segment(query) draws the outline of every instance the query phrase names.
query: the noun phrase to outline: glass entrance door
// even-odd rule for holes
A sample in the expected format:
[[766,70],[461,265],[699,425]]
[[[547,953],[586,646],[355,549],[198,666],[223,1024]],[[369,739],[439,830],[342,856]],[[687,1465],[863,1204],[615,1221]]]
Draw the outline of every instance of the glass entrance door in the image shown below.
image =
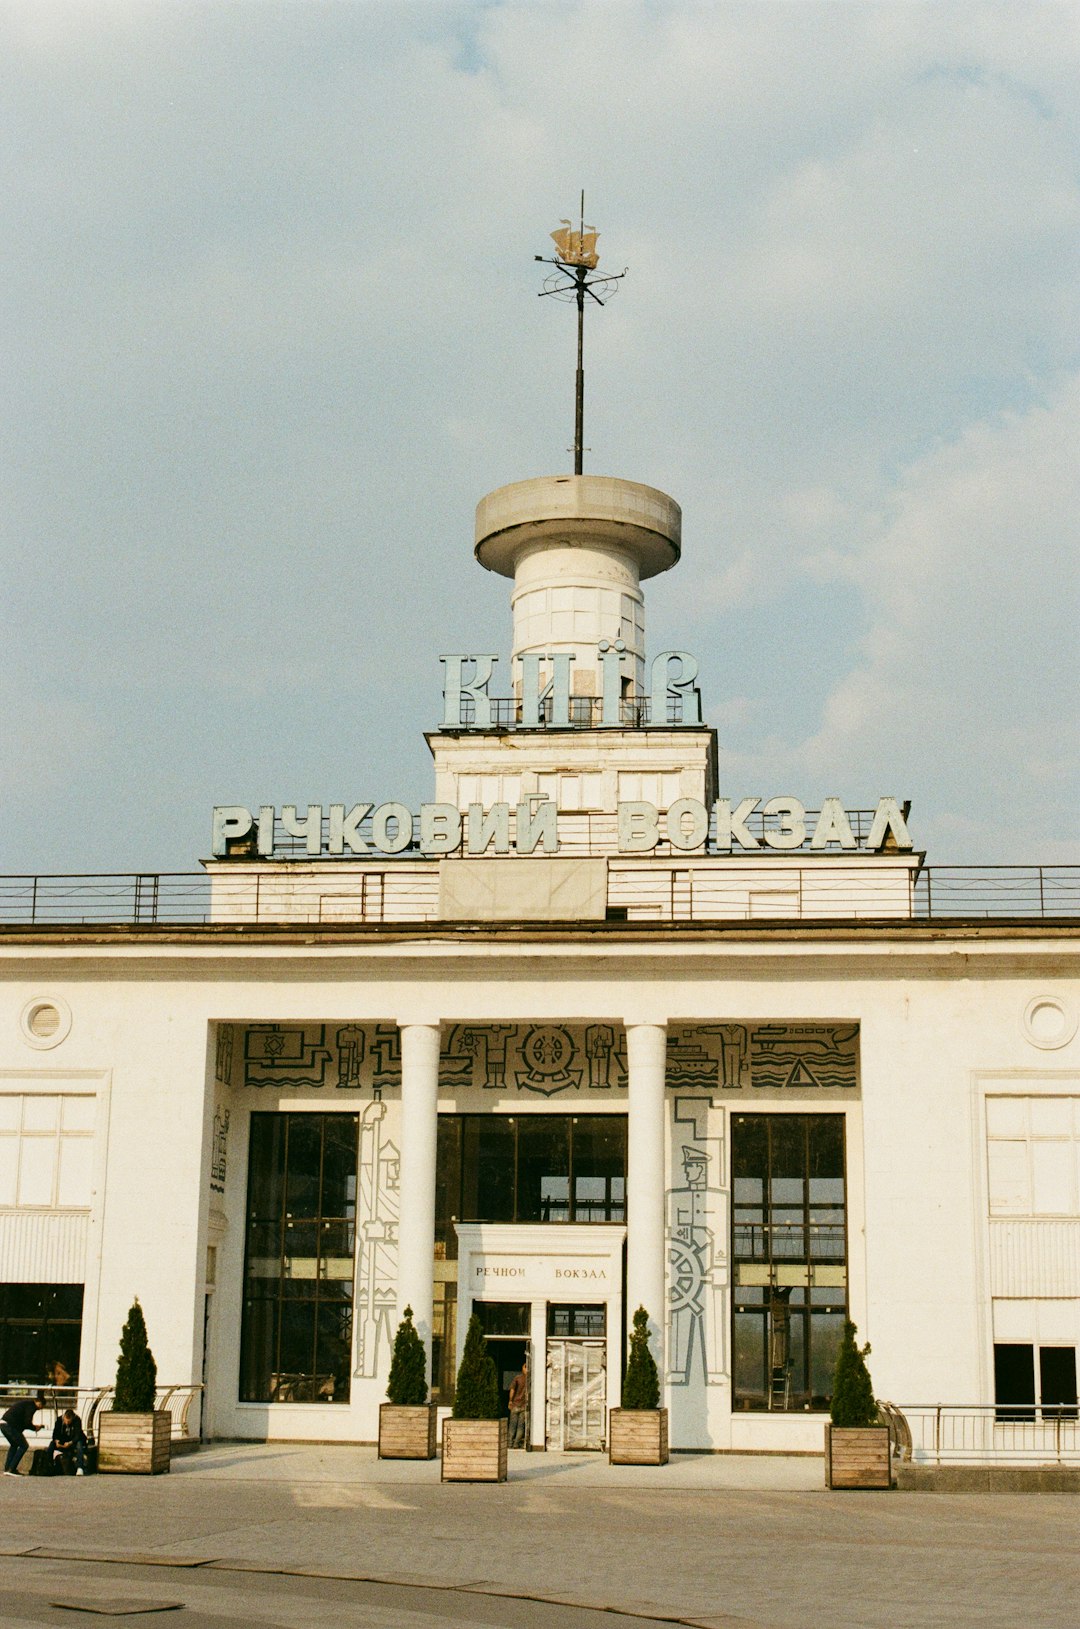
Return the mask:
[[[507,1303],[475,1301],[472,1309],[479,1321],[498,1376],[500,1412],[505,1418],[509,1412],[509,1395],[512,1382],[527,1360],[530,1373],[532,1368],[529,1335],[531,1306],[529,1302]],[[526,1441],[530,1440],[527,1422]]]
[[602,1340],[559,1339],[548,1337],[547,1348],[546,1402],[546,1445],[549,1450],[561,1451],[602,1450],[606,1444],[606,1342]]

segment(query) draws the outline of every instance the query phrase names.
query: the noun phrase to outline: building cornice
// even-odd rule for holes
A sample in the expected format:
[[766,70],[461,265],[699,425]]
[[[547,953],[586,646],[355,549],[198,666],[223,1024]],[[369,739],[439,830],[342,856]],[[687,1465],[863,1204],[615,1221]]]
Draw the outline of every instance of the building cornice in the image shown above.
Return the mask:
[[568,977],[701,980],[745,974],[756,978],[804,976],[808,969],[878,979],[894,977],[965,977],[970,969],[980,977],[1013,975],[1026,963],[1042,978],[1080,974],[1080,920],[1033,923],[1029,920],[922,924],[883,922],[793,924],[789,921],[719,924],[475,924],[413,927],[374,925],[241,926],[73,928],[48,930],[7,928],[0,935],[0,976],[11,980],[43,966],[83,979],[106,967],[109,977],[139,978],[244,976],[256,968],[277,978],[369,980],[437,976],[441,979],[543,977],[555,982]]

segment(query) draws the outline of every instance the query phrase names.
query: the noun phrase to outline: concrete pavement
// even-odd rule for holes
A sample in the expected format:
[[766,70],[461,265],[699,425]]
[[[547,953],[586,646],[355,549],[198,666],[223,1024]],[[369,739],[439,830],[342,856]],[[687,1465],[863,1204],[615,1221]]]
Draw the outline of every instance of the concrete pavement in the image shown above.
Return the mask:
[[680,1622],[717,1629],[920,1628],[977,1624],[992,1629],[1075,1629],[1080,1622],[1079,1506],[1071,1495],[827,1493],[819,1459],[679,1455],[663,1468],[610,1467],[596,1456],[513,1455],[507,1485],[439,1485],[437,1463],[379,1462],[371,1448],[219,1444],[173,1463],[171,1476],[158,1478],[0,1479],[0,1600],[3,1625],[108,1621],[51,1605],[70,1585],[103,1599],[126,1590],[133,1602],[176,1601],[178,1623],[216,1625],[242,1617],[252,1624],[428,1626],[446,1623],[615,1628],[619,1616],[646,1624]]

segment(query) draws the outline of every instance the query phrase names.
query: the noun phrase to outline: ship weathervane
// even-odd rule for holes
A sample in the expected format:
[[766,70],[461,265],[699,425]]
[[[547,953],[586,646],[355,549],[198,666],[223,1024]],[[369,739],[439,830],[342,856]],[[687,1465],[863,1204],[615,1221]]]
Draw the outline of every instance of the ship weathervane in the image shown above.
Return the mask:
[[575,387],[574,473],[580,475],[583,468],[583,451],[584,370],[583,364],[584,316],[586,296],[601,306],[614,294],[627,269],[617,274],[604,274],[592,278],[600,260],[596,247],[599,234],[596,228],[584,223],[584,193],[582,193],[579,224],[576,230],[570,220],[563,217],[559,229],[549,234],[556,246],[555,258],[536,255],[535,260],[554,268],[547,276],[539,297],[552,296],[577,303],[577,365]]

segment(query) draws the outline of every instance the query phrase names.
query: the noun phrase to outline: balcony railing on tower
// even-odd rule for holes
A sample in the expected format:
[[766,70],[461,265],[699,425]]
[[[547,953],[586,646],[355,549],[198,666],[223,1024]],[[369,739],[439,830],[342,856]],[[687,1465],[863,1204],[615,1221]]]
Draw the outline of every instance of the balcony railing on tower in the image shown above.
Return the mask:
[[[603,698],[596,695],[571,695],[569,703],[569,722],[554,720],[551,697],[541,701],[539,709],[540,724],[522,725],[522,705],[519,697],[488,697],[492,723],[484,728],[501,731],[528,728],[549,728],[596,729],[603,725]],[[620,698],[618,727],[633,728],[681,726],[684,721],[684,697],[678,693],[668,693],[662,718],[655,716],[652,697],[633,695]],[[460,699],[458,728],[476,730],[476,705],[473,696],[463,694]],[[443,724],[442,729],[452,731],[456,726]]]

